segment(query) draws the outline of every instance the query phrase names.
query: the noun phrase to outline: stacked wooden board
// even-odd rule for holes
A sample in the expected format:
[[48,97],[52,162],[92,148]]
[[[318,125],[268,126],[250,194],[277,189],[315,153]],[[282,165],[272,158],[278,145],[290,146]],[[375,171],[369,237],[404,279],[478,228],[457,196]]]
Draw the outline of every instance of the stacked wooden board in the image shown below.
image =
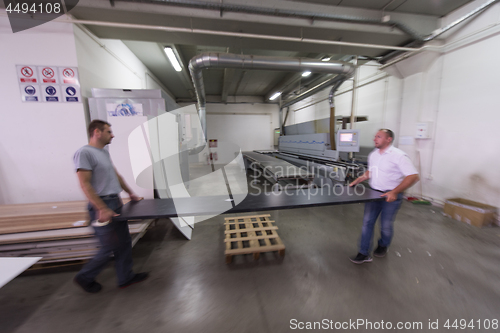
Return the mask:
[[[0,257],[44,257],[37,264],[73,261],[79,261],[91,258],[98,250],[99,244],[94,235],[93,228],[89,226],[88,215],[85,201],[74,201],[70,202],[60,202],[12,205],[0,205]],[[133,245],[142,237],[153,220],[129,221],[129,229],[132,237]]]

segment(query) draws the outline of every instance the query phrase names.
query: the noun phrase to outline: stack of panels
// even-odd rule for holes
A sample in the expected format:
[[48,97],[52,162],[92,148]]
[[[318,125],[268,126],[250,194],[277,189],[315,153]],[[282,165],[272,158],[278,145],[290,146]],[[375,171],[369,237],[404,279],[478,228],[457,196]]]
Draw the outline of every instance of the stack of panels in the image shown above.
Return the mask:
[[[93,228],[89,226],[86,207],[86,202],[80,201],[66,202],[14,205],[6,205],[0,206],[0,257],[42,257],[39,263],[59,262],[89,259],[97,252],[99,245],[97,240],[94,236]],[[132,236],[133,246],[142,237],[153,220],[129,221],[129,229]]]
[[62,229],[85,226],[88,225],[88,214],[85,201],[71,201],[67,202],[59,202],[28,204],[0,205],[0,235],[24,232],[47,230]]

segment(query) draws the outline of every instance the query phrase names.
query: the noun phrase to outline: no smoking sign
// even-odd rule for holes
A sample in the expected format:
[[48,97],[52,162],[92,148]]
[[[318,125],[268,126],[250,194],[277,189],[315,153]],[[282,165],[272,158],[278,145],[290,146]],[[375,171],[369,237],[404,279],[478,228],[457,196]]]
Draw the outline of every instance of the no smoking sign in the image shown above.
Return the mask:
[[55,84],[60,83],[57,81],[59,81],[56,74],[56,70],[54,67],[50,67],[44,66],[46,67],[39,66],[39,73],[40,73],[39,77],[41,78],[43,84],[44,83],[51,83]]

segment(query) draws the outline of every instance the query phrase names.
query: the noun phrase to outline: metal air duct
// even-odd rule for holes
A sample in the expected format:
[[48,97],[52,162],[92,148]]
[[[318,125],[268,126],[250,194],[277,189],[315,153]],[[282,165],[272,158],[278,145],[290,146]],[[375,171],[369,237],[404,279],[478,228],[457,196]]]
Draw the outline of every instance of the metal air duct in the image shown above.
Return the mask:
[[347,63],[339,62],[324,62],[319,59],[297,58],[272,57],[221,53],[204,53],[192,58],[189,63],[189,68],[195,89],[198,102],[198,110],[202,127],[206,138],[206,105],[205,92],[203,80],[202,70],[209,68],[228,68],[258,70],[293,71],[301,72],[307,70],[315,73],[340,74],[335,77],[330,79],[303,93],[281,106],[282,108],[293,104],[303,99],[308,97],[334,83],[342,78],[344,80],[352,75],[355,71],[355,67]]
[[407,25],[401,22],[392,20],[384,21],[377,17],[372,18],[333,14],[321,12],[315,12],[299,11],[286,9],[276,8],[260,7],[236,4],[229,4],[220,2],[213,2],[190,0],[118,0],[125,2],[137,2],[175,6],[179,7],[218,11],[222,14],[224,12],[232,12],[258,15],[275,16],[280,17],[305,19],[313,21],[319,20],[324,21],[328,21],[385,26],[398,29],[415,40],[422,40],[422,36]]

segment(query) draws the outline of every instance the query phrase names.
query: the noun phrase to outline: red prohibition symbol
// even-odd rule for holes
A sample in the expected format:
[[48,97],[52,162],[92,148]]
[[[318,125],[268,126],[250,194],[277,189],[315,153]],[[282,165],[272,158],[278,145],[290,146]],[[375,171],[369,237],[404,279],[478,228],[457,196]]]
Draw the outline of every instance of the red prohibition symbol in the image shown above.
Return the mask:
[[21,70],[21,74],[26,77],[31,77],[33,74],[33,70],[29,67],[23,67]]
[[54,75],[54,71],[50,68],[44,68],[42,71],[42,73],[45,77],[50,78],[52,78]]
[[67,68],[63,70],[63,75],[68,78],[70,78],[74,77],[74,71],[72,69],[68,68]]

